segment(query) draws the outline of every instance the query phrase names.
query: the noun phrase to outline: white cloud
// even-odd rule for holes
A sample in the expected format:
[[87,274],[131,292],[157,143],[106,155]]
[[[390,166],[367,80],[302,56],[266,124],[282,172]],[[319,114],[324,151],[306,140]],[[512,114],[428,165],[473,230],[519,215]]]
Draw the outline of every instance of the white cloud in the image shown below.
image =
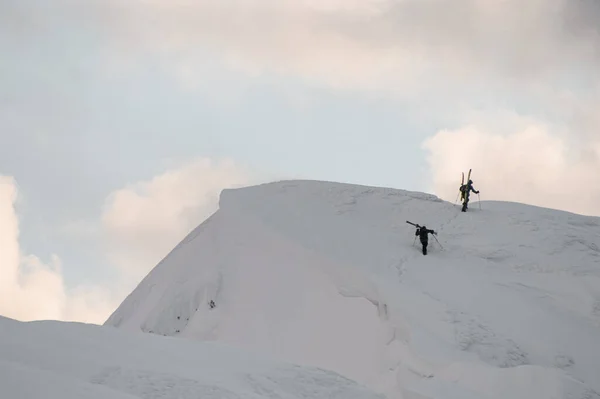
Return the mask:
[[189,232],[217,210],[219,197],[221,190],[246,185],[257,180],[246,171],[229,160],[218,162],[207,159],[197,159],[169,170],[149,180],[136,183],[111,193],[107,200],[101,219],[101,229],[105,238],[111,263],[119,268],[126,278],[137,281],[146,274]]
[[591,143],[584,152],[577,151],[570,147],[567,139],[551,133],[548,127],[538,123],[519,128],[508,134],[492,133],[480,126],[469,126],[454,130],[442,130],[424,143],[424,148],[429,151],[428,160],[432,171],[433,191],[446,200],[455,201],[460,183],[460,174],[473,168],[474,187],[481,191],[482,200],[503,200],[521,202],[585,214],[600,216],[600,182],[597,177],[600,166],[600,139],[596,136],[596,141]]
[[[590,128],[589,123],[598,118],[600,84],[600,3],[592,1],[548,0],[426,0],[267,0],[185,1],[149,0],[130,2],[119,18],[119,43],[131,52],[144,51],[160,55],[182,82],[193,87],[203,87],[190,83],[207,75],[203,73],[207,59],[251,77],[269,74],[299,77],[310,83],[338,89],[363,90],[363,95],[386,96],[409,101],[415,118],[435,122],[443,118],[466,121],[465,126],[474,122],[464,117],[475,109],[493,113],[518,109],[545,123],[561,124],[566,127],[564,145],[587,147],[598,133],[597,126]],[[235,88],[244,91],[244,86],[236,81]]]
[[361,0],[348,1],[328,0],[316,1],[312,0],[182,1],[156,0],[129,2],[127,7],[119,5],[119,42],[127,44],[129,49],[141,49],[168,54],[167,62],[184,63],[188,72],[203,64],[194,60],[199,52],[224,59],[230,67],[245,71],[253,75],[270,72],[300,76],[335,87],[392,90],[403,93],[421,90],[439,91],[440,87],[453,87],[460,91],[459,83],[471,83],[482,77],[490,85],[493,80],[518,77],[529,85],[540,79],[553,83],[571,68],[580,76],[585,73],[594,74],[600,64],[600,38],[595,16],[600,17],[600,8],[589,2],[573,2],[569,0],[531,0],[526,3],[518,0],[497,1],[487,0]]
[[72,291],[66,289],[62,276],[61,262],[57,255],[53,255],[48,265],[34,255],[22,253],[19,244],[19,222],[15,207],[18,192],[14,178],[0,175],[0,249],[0,315],[24,321],[44,319],[74,320],[93,323],[102,323],[116,305],[110,302],[110,298],[107,294],[98,295],[99,288],[89,288],[79,287]]

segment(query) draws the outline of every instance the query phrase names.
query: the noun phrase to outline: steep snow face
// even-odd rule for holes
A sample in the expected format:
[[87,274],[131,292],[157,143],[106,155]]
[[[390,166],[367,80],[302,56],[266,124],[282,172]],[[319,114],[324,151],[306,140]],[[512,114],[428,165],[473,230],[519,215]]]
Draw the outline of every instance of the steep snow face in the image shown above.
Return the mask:
[[333,372],[279,363],[251,355],[236,348],[229,348],[217,343],[203,343],[122,331],[107,327],[71,323],[49,322],[23,323],[0,317],[0,389],[2,398],[53,399],[159,399],[163,398],[194,399],[261,399],[267,397],[298,399],[310,397],[320,399],[384,399],[383,397]]
[[[471,203],[468,213],[429,194],[325,182],[288,181],[222,192],[219,211],[188,235],[139,285],[107,321],[106,325],[197,340],[215,340],[262,352],[290,361],[332,369],[395,398],[565,398],[600,398],[600,219],[517,204],[495,202]],[[435,229],[442,246],[430,237],[428,256],[421,255],[420,244],[407,220]]]

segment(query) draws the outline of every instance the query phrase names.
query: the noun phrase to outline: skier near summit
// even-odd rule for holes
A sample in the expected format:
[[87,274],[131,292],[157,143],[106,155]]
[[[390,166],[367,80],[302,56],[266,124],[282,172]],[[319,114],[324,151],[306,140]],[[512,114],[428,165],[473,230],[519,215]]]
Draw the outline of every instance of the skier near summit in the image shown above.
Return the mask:
[[479,194],[479,191],[475,190],[473,186],[473,181],[469,179],[467,184],[465,185],[466,184],[461,185],[459,189],[461,193],[461,198],[463,202],[462,212],[466,212],[467,209],[471,191],[475,193],[475,194]]
[[437,234],[434,230],[430,230],[425,226],[418,226],[414,236],[419,236],[422,247],[423,255],[427,255],[428,238],[428,234],[432,234],[436,235]]

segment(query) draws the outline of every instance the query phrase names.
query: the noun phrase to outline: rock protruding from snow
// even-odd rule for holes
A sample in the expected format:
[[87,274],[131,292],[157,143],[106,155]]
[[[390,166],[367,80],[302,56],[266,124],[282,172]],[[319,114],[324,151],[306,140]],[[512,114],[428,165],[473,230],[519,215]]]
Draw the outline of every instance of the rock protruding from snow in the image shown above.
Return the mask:
[[[188,235],[139,285],[107,321],[106,325],[158,334],[224,342],[273,355],[292,362],[329,368],[394,397],[417,395],[436,397],[543,398],[553,397],[595,398],[600,390],[600,219],[518,204],[497,202],[472,203],[468,212],[429,194],[326,182],[288,181],[222,192],[219,211]],[[407,220],[435,229],[444,249],[431,237],[427,256],[422,255],[412,227]]]

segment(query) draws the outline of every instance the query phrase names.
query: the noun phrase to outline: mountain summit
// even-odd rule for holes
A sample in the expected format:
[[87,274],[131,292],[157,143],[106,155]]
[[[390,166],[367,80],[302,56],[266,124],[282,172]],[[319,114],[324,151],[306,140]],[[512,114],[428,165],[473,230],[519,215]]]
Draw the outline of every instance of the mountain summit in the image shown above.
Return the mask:
[[[314,181],[286,181],[222,191],[219,210],[194,230],[159,263],[106,321],[106,326],[202,341],[218,341],[274,356],[287,361],[334,370],[393,398],[600,398],[600,219],[515,203],[495,202],[473,203],[467,212],[430,194],[393,189]],[[423,255],[415,230],[407,221],[426,226],[438,234],[429,240],[428,255]]]

